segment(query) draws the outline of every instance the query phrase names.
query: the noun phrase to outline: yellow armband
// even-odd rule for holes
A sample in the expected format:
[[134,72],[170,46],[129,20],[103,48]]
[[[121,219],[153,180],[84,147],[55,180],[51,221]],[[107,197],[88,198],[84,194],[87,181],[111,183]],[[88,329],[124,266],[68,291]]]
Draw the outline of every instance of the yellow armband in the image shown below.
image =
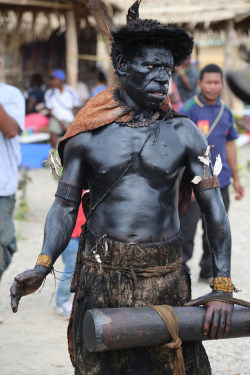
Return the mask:
[[48,268],[52,268],[53,263],[51,258],[48,255],[44,254],[40,254],[38,257],[36,264],[36,266],[40,266],[40,265],[45,267]]
[[230,277],[214,277],[210,285],[211,289],[212,289],[215,291],[219,291],[228,292],[232,293],[236,289],[234,285],[232,282]]

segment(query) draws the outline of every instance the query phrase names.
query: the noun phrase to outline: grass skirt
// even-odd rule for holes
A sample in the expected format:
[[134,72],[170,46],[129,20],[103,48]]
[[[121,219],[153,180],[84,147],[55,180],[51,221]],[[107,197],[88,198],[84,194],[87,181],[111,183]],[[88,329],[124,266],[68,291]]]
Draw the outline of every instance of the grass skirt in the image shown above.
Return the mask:
[[[132,244],[123,243],[106,238],[102,239],[88,229],[80,242],[75,273],[72,284],[72,289],[75,293],[74,306],[69,326],[69,348],[75,368],[75,375],[172,375],[175,361],[175,350],[161,348],[156,346],[120,351],[94,353],[88,352],[84,344],[83,329],[83,321],[85,313],[88,309],[99,308],[134,307],[143,307],[153,305],[168,304],[174,306],[181,306],[191,299],[191,291],[190,278],[182,263],[178,262],[181,258],[182,244],[182,237],[180,233],[168,240],[160,243]],[[182,343],[186,375],[210,375],[211,371],[208,359],[202,343],[190,343]],[[159,276],[143,277],[136,273],[136,269],[159,267],[173,264],[180,264],[176,269]],[[94,249],[105,265],[115,267],[108,269],[86,265],[84,258]],[[74,347],[74,354],[71,352]]]

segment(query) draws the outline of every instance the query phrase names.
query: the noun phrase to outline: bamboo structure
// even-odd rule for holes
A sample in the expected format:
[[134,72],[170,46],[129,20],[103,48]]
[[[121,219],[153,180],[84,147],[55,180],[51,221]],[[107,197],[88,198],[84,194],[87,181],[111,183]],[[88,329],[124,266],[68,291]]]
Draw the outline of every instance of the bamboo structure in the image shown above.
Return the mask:
[[[61,29],[66,31],[66,63],[67,81],[71,86],[76,87],[78,76],[78,64],[79,58],[78,45],[79,27],[83,22],[87,25],[91,24],[90,20],[92,19],[88,5],[88,0],[0,0],[0,51],[3,62],[8,52],[11,57],[12,63],[11,72],[9,69],[9,75],[18,76],[22,70],[21,63],[19,56],[19,48],[21,44],[27,42],[47,40],[51,35],[52,31]],[[113,0],[103,0],[108,9],[111,9],[115,14],[119,9]],[[93,60],[98,58],[92,55],[90,58],[86,53],[86,57],[81,55],[80,59]],[[12,42],[6,47],[9,40]]]
[[[170,0],[166,1],[158,0],[143,0],[140,6],[140,17],[156,19],[163,23],[173,23],[177,26],[185,28],[191,31],[195,34],[200,33],[206,34],[207,33],[213,33],[226,32],[229,20],[233,20],[235,25],[235,29],[238,33],[248,35],[250,26],[250,4],[249,0],[235,0],[231,2],[227,0],[212,0],[208,1],[192,0]],[[124,23],[126,11],[133,1],[130,0],[117,0],[117,5],[121,7],[125,11],[119,13],[116,17],[119,23]]]
[[[67,63],[66,70],[69,76],[69,83],[74,86],[77,75],[76,61],[83,59],[87,61],[108,61],[108,54],[97,56],[91,53],[83,53],[79,56],[76,37],[79,33],[79,25],[84,22],[88,25],[95,24],[88,8],[88,0],[0,0],[0,50],[4,61],[5,57],[6,43],[12,40],[7,49],[11,51],[13,61],[12,74],[19,76],[21,69],[21,61],[18,61],[18,48],[24,41],[41,40],[48,39],[53,30],[67,28]],[[250,0],[236,0],[232,2],[225,0],[212,0],[208,2],[197,0],[169,0],[165,2],[161,0],[143,0],[140,9],[140,17],[145,18],[153,18],[165,23],[173,23],[178,26],[188,29],[194,36],[195,40],[208,39],[218,35],[226,42],[227,46],[225,50],[225,68],[229,68],[232,60],[232,46],[240,39],[249,43],[250,13]],[[109,12],[114,19],[116,24],[124,24],[126,19],[125,13],[134,0],[102,0]]]

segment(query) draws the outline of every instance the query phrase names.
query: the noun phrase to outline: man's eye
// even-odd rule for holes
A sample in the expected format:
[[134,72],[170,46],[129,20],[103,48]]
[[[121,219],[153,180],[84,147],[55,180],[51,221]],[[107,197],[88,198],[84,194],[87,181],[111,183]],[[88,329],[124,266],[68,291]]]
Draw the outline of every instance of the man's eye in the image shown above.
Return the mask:
[[154,69],[154,65],[148,65],[148,69],[153,70]]

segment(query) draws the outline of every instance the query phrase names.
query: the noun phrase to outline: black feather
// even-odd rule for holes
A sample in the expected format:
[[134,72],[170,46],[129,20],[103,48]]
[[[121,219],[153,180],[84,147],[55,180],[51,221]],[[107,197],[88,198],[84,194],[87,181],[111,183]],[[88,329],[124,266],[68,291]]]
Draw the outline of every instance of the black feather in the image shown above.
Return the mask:
[[139,18],[139,7],[142,0],[136,0],[134,4],[128,9],[127,16],[127,25],[130,22]]
[[113,31],[115,31],[115,27],[110,17],[100,0],[89,0],[89,2],[88,6],[90,9],[95,19],[99,30],[106,38],[108,40],[111,42],[113,41],[112,34]]

